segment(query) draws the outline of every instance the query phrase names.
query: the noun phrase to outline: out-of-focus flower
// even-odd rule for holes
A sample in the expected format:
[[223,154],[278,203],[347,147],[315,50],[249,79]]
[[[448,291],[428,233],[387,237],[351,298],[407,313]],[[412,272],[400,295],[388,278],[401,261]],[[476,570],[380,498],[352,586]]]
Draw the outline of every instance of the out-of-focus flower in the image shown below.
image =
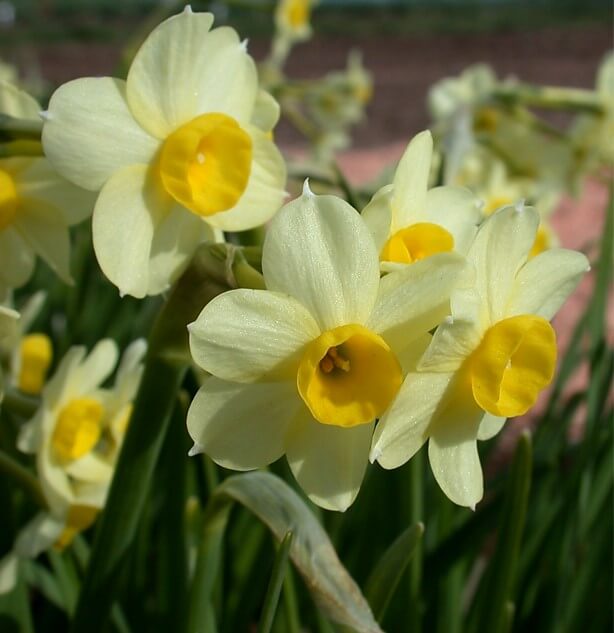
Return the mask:
[[468,189],[451,186],[438,187],[428,190],[428,185],[433,144],[430,132],[426,131],[417,135],[409,144],[395,173],[393,183],[379,190],[364,210],[362,215],[371,232],[380,255],[383,270],[393,270],[429,257],[438,253],[455,251],[464,254],[470,246],[481,218],[480,203]]
[[370,457],[386,468],[398,467],[409,459],[429,440],[429,458],[435,478],[446,495],[457,504],[473,508],[483,495],[483,477],[477,449],[477,439],[489,439],[501,430],[506,418],[522,415],[533,406],[539,393],[552,380],[556,359],[556,336],[549,322],[589,267],[585,255],[564,249],[551,249],[527,261],[539,223],[538,213],[521,205],[501,209],[482,225],[467,256],[475,268],[476,280],[474,289],[456,289],[450,299],[452,314],[438,328],[416,371],[408,374],[392,408],[381,419],[375,432]]
[[188,429],[195,443],[194,453],[204,451],[221,466],[247,471],[271,463],[285,453],[296,480],[315,503],[329,509],[344,510],[355,500],[365,471],[374,421],[390,406],[406,372],[428,344],[428,331],[441,321],[448,309],[448,296],[465,267],[463,258],[449,252],[389,275],[380,282],[378,255],[366,226],[353,208],[335,196],[315,196],[306,185],[302,197],[284,207],[272,222],[264,244],[263,269],[267,290],[231,290],[210,301],[190,328],[191,353],[196,363],[211,374],[195,397],[188,414]]
[[[6,300],[9,289],[21,286],[27,282],[34,269],[36,255],[40,256],[64,281],[71,282],[69,266],[70,252],[70,243],[68,227],[82,221],[91,213],[94,200],[92,194],[70,183],[56,173],[45,158],[0,158],[0,301]],[[0,81],[0,113],[26,120],[38,119],[40,107],[32,97],[7,82]]]
[[108,339],[97,344],[87,357],[83,347],[72,347],[61,362],[56,372],[43,389],[41,405],[35,416],[21,429],[17,447],[24,452],[35,454],[38,475],[49,510],[38,514],[19,534],[13,550],[0,564],[0,591],[8,591],[14,585],[18,558],[31,558],[52,547],[62,549],[71,543],[74,537],[93,523],[104,504],[121,444],[128,424],[142,372],[142,360],[146,347],[144,340],[136,341],[128,347],[122,358],[113,387],[105,389],[101,386],[114,369],[119,354],[115,343]]
[[294,42],[305,41],[311,37],[312,31],[310,23],[311,11],[314,0],[278,0],[275,12],[275,24],[279,35],[293,43]]
[[[255,64],[233,29],[226,27],[211,30],[213,15],[192,13],[188,6],[184,12],[163,22],[149,36],[135,56],[125,82],[111,77],[78,79],[60,87],[52,96],[43,130],[43,146],[53,165],[71,181],[94,192],[100,190],[93,215],[93,238],[95,251],[103,272],[124,293],[139,297],[163,292],[184,269],[197,246],[205,240],[221,239],[221,230],[238,231],[264,224],[282,204],[286,175],[284,160],[268,135],[278,113],[273,98],[260,94]],[[256,126],[266,120],[265,130]]]
[[[0,347],[8,341],[12,340],[19,328],[19,313],[7,307],[0,305]],[[4,378],[3,369],[0,363],[0,401],[1,403],[4,393]]]

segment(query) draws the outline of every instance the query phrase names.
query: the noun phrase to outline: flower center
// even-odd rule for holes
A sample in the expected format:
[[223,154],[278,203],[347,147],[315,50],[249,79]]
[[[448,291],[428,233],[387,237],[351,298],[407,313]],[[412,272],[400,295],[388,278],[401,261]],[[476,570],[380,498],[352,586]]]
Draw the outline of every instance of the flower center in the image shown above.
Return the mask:
[[11,224],[15,217],[17,212],[18,201],[18,197],[15,183],[11,175],[0,168],[0,231],[4,229]]
[[474,399],[481,408],[495,416],[512,417],[524,414],[535,404],[540,391],[550,383],[553,377],[556,361],[556,335],[550,323],[543,318],[531,315],[521,315],[502,320],[487,330],[480,344],[469,359],[469,369]]
[[54,548],[61,551],[71,543],[76,535],[89,527],[95,520],[98,514],[99,509],[93,506],[81,505],[71,505],[66,518],[66,524],[62,532],[54,544]]
[[381,261],[404,263],[412,263],[438,253],[449,252],[454,249],[454,238],[447,230],[440,226],[432,223],[417,223],[397,232],[387,241],[382,250],[380,256]]
[[43,334],[31,334],[22,338],[20,349],[20,362],[18,382],[19,389],[26,393],[35,395],[40,393],[43,387],[48,369],[51,363],[52,357],[52,346],[49,337]]
[[207,216],[233,208],[245,191],[250,176],[252,159],[252,143],[250,137],[233,118],[221,113],[212,113],[199,116],[170,134],[162,147],[159,164],[159,174],[165,190],[179,203],[197,215]]
[[384,413],[396,395],[402,383],[402,371],[396,357],[382,338],[360,325],[345,325],[326,331],[307,346],[299,365],[297,380],[299,393],[315,418],[321,423],[345,427],[349,427],[373,421]]
[[59,461],[66,463],[80,458],[92,450],[99,440],[101,433],[101,423],[104,412],[102,404],[98,401],[89,397],[75,398],[62,409],[57,419],[51,442],[55,455]]

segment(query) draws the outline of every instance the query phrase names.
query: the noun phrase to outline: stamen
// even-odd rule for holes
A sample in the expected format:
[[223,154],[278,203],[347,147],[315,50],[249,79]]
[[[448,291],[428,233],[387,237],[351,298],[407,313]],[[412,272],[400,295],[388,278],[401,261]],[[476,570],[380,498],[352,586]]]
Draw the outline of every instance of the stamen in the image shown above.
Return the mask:
[[320,367],[323,372],[327,374],[331,373],[336,368],[346,372],[350,372],[350,361],[340,355],[337,347],[330,347],[325,356],[320,362]]

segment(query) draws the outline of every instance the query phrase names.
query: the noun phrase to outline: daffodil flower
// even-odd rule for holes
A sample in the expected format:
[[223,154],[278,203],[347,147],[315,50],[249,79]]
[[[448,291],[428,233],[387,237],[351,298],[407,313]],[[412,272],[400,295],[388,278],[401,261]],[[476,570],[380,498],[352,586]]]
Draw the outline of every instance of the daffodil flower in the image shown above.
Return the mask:
[[149,36],[135,56],[126,81],[109,77],[77,79],[62,86],[52,96],[43,129],[43,146],[53,165],[69,180],[91,191],[100,191],[93,214],[93,243],[103,273],[125,294],[142,297],[163,292],[184,269],[199,243],[222,238],[222,231],[242,231],[265,223],[282,204],[286,175],[284,160],[268,135],[279,114],[273,98],[260,92],[255,64],[233,29],[226,27],[211,30],[213,15],[205,13],[192,13],[188,6],[184,12],[163,22]]
[[370,229],[379,252],[383,270],[390,271],[438,253],[455,251],[464,254],[472,241],[481,218],[479,202],[469,190],[458,187],[444,186],[427,190],[433,149],[432,136],[428,130],[416,135],[409,144],[396,170],[393,183],[380,189],[361,214]]
[[283,38],[287,39],[291,42],[305,41],[311,36],[312,32],[310,24],[311,8],[315,0],[279,0],[275,10],[275,22],[278,32]]
[[476,441],[491,438],[502,428],[506,418],[524,414],[533,406],[539,393],[552,380],[556,362],[556,336],[549,322],[589,267],[584,255],[570,250],[552,249],[528,259],[540,219],[534,210],[519,205],[499,210],[482,225],[467,256],[476,273],[476,285],[472,290],[456,289],[450,299],[452,314],[438,328],[416,371],[408,374],[393,406],[381,419],[374,435],[370,458],[386,468],[398,467],[411,458],[428,439],[429,459],[435,478],[446,495],[455,503],[473,508],[483,495],[483,479]]
[[263,272],[267,290],[232,289],[211,301],[189,328],[192,357],[200,367],[211,373],[193,401],[188,414],[188,430],[195,443],[192,453],[205,451],[217,464],[237,470],[248,470],[267,465],[285,454],[295,477],[311,499],[324,508],[344,510],[355,500],[365,471],[374,422],[393,402],[403,378],[429,342],[428,332],[448,313],[448,297],[465,267],[463,258],[453,253],[444,254],[380,279],[378,256],[369,232],[358,213],[344,201],[333,196],[315,196],[306,185],[302,197],[285,206],[272,222],[263,247]]
[[[71,282],[69,266],[70,250],[69,226],[80,222],[90,215],[94,201],[92,194],[73,185],[57,174],[45,158],[0,158],[0,301],[5,301],[9,290],[24,285],[33,273],[36,255],[40,256],[63,281]],[[27,120],[38,119],[41,107],[31,96],[6,82],[0,81],[0,113]]]

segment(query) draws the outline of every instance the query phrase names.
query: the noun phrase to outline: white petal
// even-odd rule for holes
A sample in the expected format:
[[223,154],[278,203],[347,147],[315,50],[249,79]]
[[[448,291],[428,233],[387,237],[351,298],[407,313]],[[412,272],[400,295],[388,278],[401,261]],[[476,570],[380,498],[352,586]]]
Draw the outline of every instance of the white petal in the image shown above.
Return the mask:
[[272,221],[264,243],[262,265],[266,284],[269,289],[293,296],[307,308],[323,330],[351,323],[361,324],[366,321],[375,302],[379,284],[379,263],[375,246],[366,226],[357,212],[342,200],[333,196],[317,196],[307,191],[298,199],[285,206]]
[[86,395],[100,386],[112,372],[117,363],[119,353],[116,343],[111,339],[103,339],[96,344],[87,357],[80,365],[70,378],[71,389],[73,393]]
[[424,221],[426,211],[425,206],[431,162],[433,143],[431,134],[428,130],[420,133],[411,140],[396,170],[394,179],[393,208],[393,222],[392,233],[417,222]]
[[81,187],[94,191],[98,191],[114,173],[129,165],[151,163],[160,143],[144,131],[135,120],[128,107],[125,94],[125,82],[110,77],[77,79],[61,86],[53,95],[49,104],[49,116],[43,127],[42,140],[45,154],[60,174]]
[[24,558],[34,558],[44,551],[48,549],[56,542],[64,528],[63,522],[47,513],[40,513],[23,528],[17,537],[14,550],[17,555]]
[[521,314],[534,314],[550,320],[573,291],[578,284],[581,278],[590,268],[587,258],[582,253],[563,249],[551,249],[540,254],[530,260],[520,269],[513,286],[507,311],[510,316]]
[[70,386],[71,379],[78,373],[78,367],[84,359],[87,350],[81,346],[74,346],[69,349],[64,356],[55,372],[45,385],[42,392],[43,406],[39,409],[42,413],[55,407],[60,402],[64,400],[65,393]]
[[515,276],[520,268],[526,261],[535,238],[539,221],[539,215],[531,208],[506,207],[491,216],[483,223],[467,256],[469,261],[475,265],[476,279],[475,287],[487,312],[487,318],[491,324],[504,318],[512,290]]
[[370,459],[379,462],[382,467],[389,469],[399,467],[411,458],[420,448],[428,438],[430,425],[433,417],[444,396],[452,378],[452,374],[409,373],[406,378],[392,406],[377,424],[373,440]]
[[312,418],[305,407],[289,429],[286,442],[286,454],[291,469],[297,481],[311,500],[321,507],[331,510],[345,511],[353,502],[357,495],[362,482],[368,461],[369,448],[373,431],[373,423],[364,424],[349,428],[345,428],[319,423]]
[[395,351],[401,352],[405,346],[417,337],[437,326],[449,312],[449,297],[454,288],[459,284],[467,270],[464,258],[456,253],[443,253],[425,259],[385,276],[380,283],[380,288],[376,304],[369,318],[367,326],[382,336]]
[[257,92],[257,76],[254,62],[241,45],[236,32],[232,28],[224,27],[209,31],[213,21],[212,14],[183,12],[161,23],[148,37],[134,57],[127,79],[127,95],[131,110],[144,128],[158,138],[164,138],[173,130],[203,113],[212,112],[224,113],[242,122],[250,120]]
[[21,234],[24,240],[29,244],[30,248],[42,258],[62,280],[68,283],[72,281],[70,273],[70,243],[69,232],[63,214],[58,208],[40,200],[28,199],[22,199],[20,210],[13,225]]
[[[25,242],[17,230],[13,226],[9,226],[0,232],[0,290],[3,285],[13,288],[17,288],[26,283],[32,274],[34,269],[35,258],[32,250]],[[0,292],[0,296],[4,293]]]
[[498,417],[486,412],[479,426],[477,438],[480,440],[487,440],[497,435],[501,430],[508,418]]
[[443,322],[437,329],[429,346],[419,364],[420,371],[435,372],[449,372],[456,371],[480,343],[481,337],[481,329],[473,322],[457,319]]
[[242,231],[264,224],[279,210],[285,198],[286,166],[283,157],[273,142],[262,132],[250,126],[246,129],[252,138],[252,162],[251,171],[245,191],[233,209],[206,217],[207,222],[213,226],[226,231]]
[[451,398],[446,402],[444,411],[438,414],[431,428],[428,452],[430,464],[435,478],[442,490],[450,500],[459,505],[474,509],[483,496],[483,476],[477,448],[478,429],[485,413],[466,397],[457,399]]
[[109,483],[113,475],[113,466],[108,462],[92,452],[90,452],[79,459],[74,461],[67,465],[66,472],[72,477],[83,482],[98,483]]
[[390,236],[392,219],[392,207],[393,185],[388,185],[378,190],[371,200],[363,210],[361,216],[370,231],[379,254]]
[[24,453],[31,454],[36,453],[41,445],[43,440],[43,411],[41,407],[37,412],[34,417],[22,425],[19,429],[17,440],[17,446],[20,451]]
[[261,89],[258,92],[252,116],[250,123],[264,132],[269,132],[274,128],[278,121],[280,116],[280,108],[279,104],[272,95]]
[[274,380],[285,377],[295,379],[298,364],[305,345],[319,336],[320,332],[312,317],[303,306],[289,296],[262,290],[236,289],[222,294],[212,300],[203,310],[195,322],[190,327],[190,347],[193,358],[203,369],[220,378],[240,382],[253,382],[259,380]]
[[91,192],[72,184],[60,176],[46,159],[36,159],[25,169],[19,173],[17,184],[19,195],[37,200],[41,200],[59,209],[65,219],[65,224],[72,225],[80,222],[91,215],[95,201],[95,195]]
[[0,80],[0,113],[8,115],[17,118],[39,121],[38,115],[41,109],[37,101],[28,94],[7,81]]
[[149,172],[147,166],[139,165],[125,168],[112,176],[100,193],[93,215],[93,244],[100,267],[109,280],[117,286],[121,293],[140,298],[146,296],[149,286],[149,263],[155,227],[165,210],[164,205],[171,202],[158,195],[158,190],[149,180]]
[[18,575],[19,557],[12,551],[0,560],[0,595],[8,593],[14,588],[17,582]]
[[264,466],[278,459],[284,452],[284,439],[287,428],[301,404],[294,383],[262,383],[247,385],[228,382],[210,376],[195,397],[188,412],[187,425],[190,436],[214,461],[224,467],[236,470],[248,470]]
[[459,187],[443,186],[428,190],[425,201],[426,220],[440,225],[450,232],[454,239],[454,251],[464,254],[467,252],[477,232],[477,229],[482,217],[480,207],[477,199],[470,190]]

